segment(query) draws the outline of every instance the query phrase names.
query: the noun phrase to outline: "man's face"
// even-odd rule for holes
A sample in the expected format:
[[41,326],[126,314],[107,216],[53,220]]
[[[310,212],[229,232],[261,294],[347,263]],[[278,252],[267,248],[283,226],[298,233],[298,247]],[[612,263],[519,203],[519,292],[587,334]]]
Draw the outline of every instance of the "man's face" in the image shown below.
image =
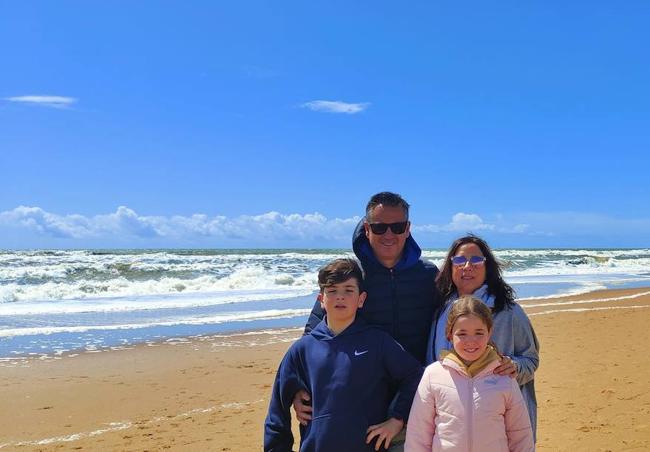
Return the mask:
[[400,207],[390,206],[386,206],[379,204],[373,210],[370,216],[364,224],[365,232],[376,258],[386,267],[391,268],[398,262],[402,254],[407,239],[410,233],[410,222],[408,222],[405,231],[400,234],[395,234],[389,227],[384,234],[376,234],[372,232],[369,223],[384,223],[388,224],[404,222],[407,221],[404,210]]

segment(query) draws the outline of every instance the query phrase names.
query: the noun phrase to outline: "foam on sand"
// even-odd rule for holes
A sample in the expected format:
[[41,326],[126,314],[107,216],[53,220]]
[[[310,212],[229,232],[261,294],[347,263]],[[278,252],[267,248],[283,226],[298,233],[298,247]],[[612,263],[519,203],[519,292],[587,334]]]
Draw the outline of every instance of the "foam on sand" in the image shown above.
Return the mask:
[[39,446],[77,441],[86,438],[91,438],[108,433],[131,429],[139,425],[146,425],[157,424],[163,422],[171,422],[190,417],[195,414],[203,414],[212,412],[220,408],[230,409],[247,407],[253,405],[264,402],[265,398],[249,402],[237,402],[225,403],[218,406],[212,406],[205,408],[198,408],[172,416],[161,416],[155,417],[148,421],[140,421],[136,422],[130,421],[110,422],[106,427],[91,431],[85,432],[80,432],[68,435],[51,437],[37,440],[25,441],[17,441],[0,444],[0,449],[8,447]]
[[635,293],[630,295],[626,295],[615,297],[588,299],[580,299],[568,301],[556,301],[544,303],[520,303],[523,308],[551,307],[579,304],[602,303],[606,302],[626,300],[634,299],[644,297],[650,295],[650,291],[642,291],[644,292]]
[[162,321],[132,324],[68,326],[46,326],[23,328],[9,328],[0,330],[0,337],[8,337],[38,335],[48,335],[58,333],[83,333],[93,331],[118,330],[127,330],[157,327],[184,325],[218,324],[228,322],[247,322],[274,319],[275,318],[288,318],[308,315],[311,309],[290,309],[288,310],[270,310],[247,313],[236,313],[203,317],[204,318],[180,318]]

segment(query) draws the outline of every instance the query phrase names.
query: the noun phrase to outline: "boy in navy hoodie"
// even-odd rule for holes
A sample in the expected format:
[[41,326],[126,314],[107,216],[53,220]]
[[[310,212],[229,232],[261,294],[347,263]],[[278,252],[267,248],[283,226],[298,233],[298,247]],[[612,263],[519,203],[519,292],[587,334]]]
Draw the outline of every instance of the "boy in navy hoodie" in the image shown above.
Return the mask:
[[[313,419],[307,426],[300,426],[301,438],[300,451],[349,452],[385,450],[406,421],[422,372],[421,364],[408,353],[388,334],[378,328],[366,325],[362,319],[356,317],[357,309],[362,308],[366,295],[361,286],[363,275],[357,262],[351,259],[337,259],[320,269],[318,276],[320,291],[318,298],[326,314],[325,318],[309,333],[294,343],[283,358],[276,376],[268,414],[265,422],[264,451],[291,451],[294,440],[291,430],[290,406],[297,391],[306,390],[311,396]],[[399,393],[392,402],[395,386]]]

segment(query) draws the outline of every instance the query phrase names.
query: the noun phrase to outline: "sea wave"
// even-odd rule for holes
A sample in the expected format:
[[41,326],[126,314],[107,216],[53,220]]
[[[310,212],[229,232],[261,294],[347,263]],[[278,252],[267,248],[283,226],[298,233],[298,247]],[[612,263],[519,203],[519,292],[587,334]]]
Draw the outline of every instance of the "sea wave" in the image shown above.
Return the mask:
[[[182,293],[210,294],[216,292],[250,290],[260,291],[290,288],[300,292],[316,288],[317,269],[335,257],[352,256],[351,251],[339,250],[76,250],[62,251],[36,250],[32,251],[0,251],[0,305],[5,303],[78,300],[118,297],[129,298],[170,295]],[[620,250],[524,250],[495,250],[497,258],[504,264],[504,274],[507,280],[524,284],[531,278],[535,284],[545,279],[556,282],[565,277],[578,281],[590,276],[607,278],[622,275],[642,279],[650,276],[650,249]],[[424,250],[423,257],[441,266],[447,250]]]
[[65,280],[51,280],[43,282],[26,284],[19,282],[4,283],[0,288],[0,303],[5,302],[59,300],[112,297],[133,297],[149,295],[160,295],[183,292],[200,293],[209,293],[221,291],[254,290],[267,290],[272,291],[279,288],[288,287],[296,289],[300,292],[317,287],[316,272],[304,273],[275,271],[271,272],[261,266],[241,266],[224,276],[218,275],[202,275],[191,279],[165,276],[140,280],[129,279],[123,276],[111,278],[96,278]]
[[195,293],[117,297],[112,297],[76,299],[57,301],[38,301],[7,303],[0,303],[0,317],[36,315],[98,313],[110,313],[197,308],[239,303],[247,303],[276,300],[284,300],[307,296],[314,293],[313,289],[309,288],[296,289],[292,288],[280,289],[221,291]]
[[248,322],[304,316],[310,313],[310,309],[274,309],[254,312],[236,312],[200,317],[182,317],[137,323],[123,323],[119,324],[47,326],[12,328],[0,329],[0,337],[11,337],[37,335],[48,335],[60,333],[82,333],[94,331],[121,330],[130,330],[157,327],[166,327],[182,325],[193,325],[216,324],[231,322]]

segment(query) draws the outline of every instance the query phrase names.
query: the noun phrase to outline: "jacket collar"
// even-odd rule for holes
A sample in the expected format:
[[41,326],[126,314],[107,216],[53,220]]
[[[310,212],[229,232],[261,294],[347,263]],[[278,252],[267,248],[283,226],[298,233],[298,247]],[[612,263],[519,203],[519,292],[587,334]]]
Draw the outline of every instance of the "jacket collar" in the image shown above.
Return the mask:
[[453,351],[446,350],[441,353],[441,364],[446,367],[455,369],[455,370],[464,374],[471,378],[491,374],[495,368],[499,365],[501,358],[495,349],[489,344],[486,351],[475,361],[468,366],[464,363],[458,355]]
[[368,328],[367,323],[357,315],[352,324],[351,324],[337,335],[327,326],[327,316],[325,316],[321,322],[312,330],[310,334],[319,340],[330,340],[359,332]]

